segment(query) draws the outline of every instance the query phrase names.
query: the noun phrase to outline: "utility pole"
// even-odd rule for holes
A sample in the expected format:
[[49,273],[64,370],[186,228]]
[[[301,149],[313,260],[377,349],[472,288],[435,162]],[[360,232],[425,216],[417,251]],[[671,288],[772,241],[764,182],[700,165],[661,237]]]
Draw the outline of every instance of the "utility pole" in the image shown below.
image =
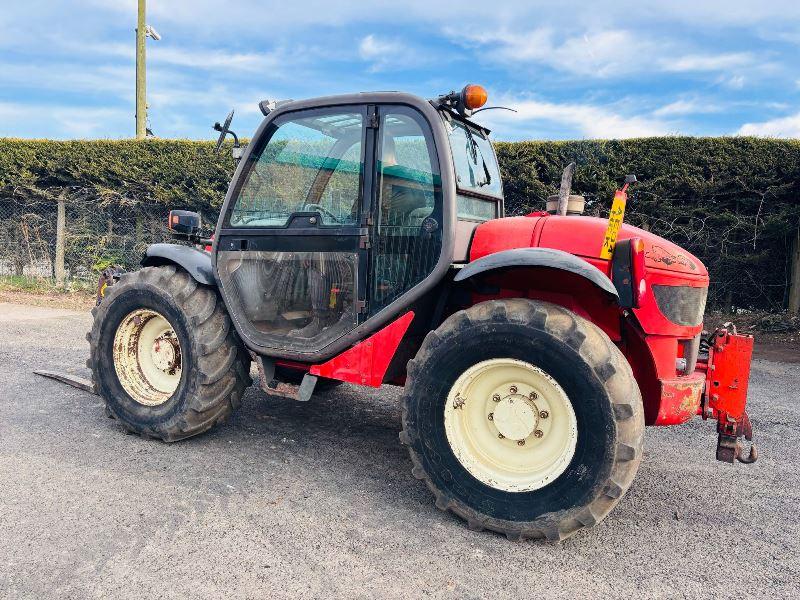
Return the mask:
[[146,99],[146,36],[147,32],[146,19],[146,0],[138,0],[138,15],[136,33],[136,139],[144,139],[146,135],[147,108]]

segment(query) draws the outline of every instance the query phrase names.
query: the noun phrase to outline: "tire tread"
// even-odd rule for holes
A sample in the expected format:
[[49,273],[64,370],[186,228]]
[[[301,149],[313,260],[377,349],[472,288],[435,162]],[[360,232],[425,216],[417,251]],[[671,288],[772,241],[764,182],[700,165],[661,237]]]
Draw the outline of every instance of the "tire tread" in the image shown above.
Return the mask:
[[156,267],[148,267],[124,274],[116,284],[110,287],[102,303],[93,310],[94,324],[87,336],[90,346],[90,358],[87,362],[96,383],[104,375],[98,368],[97,356],[101,328],[109,307],[116,297],[128,291],[153,286],[168,294],[185,314],[190,325],[189,334],[199,353],[198,361],[184,368],[190,369],[189,377],[195,377],[200,382],[196,390],[186,401],[184,410],[178,412],[169,419],[155,426],[137,426],[124,420],[107,400],[105,409],[108,416],[117,420],[130,432],[146,438],[156,438],[169,443],[200,434],[226,419],[240,403],[245,390],[251,383],[249,372],[250,359],[237,336],[217,290],[198,283],[185,271],[170,265]]
[[[540,301],[519,298],[487,301],[453,314],[437,329],[427,334],[417,354],[408,364],[402,411],[401,442],[408,447],[413,466],[412,473],[415,478],[422,479],[435,496],[437,509],[451,512],[465,520],[471,529],[476,525],[505,535],[511,540],[541,538],[551,541],[561,541],[602,521],[624,495],[634,478],[642,457],[644,421],[641,395],[629,364],[623,355],[603,331],[593,323],[560,306]],[[426,472],[421,459],[414,447],[413,440],[420,438],[420,427],[411,416],[410,406],[415,394],[423,392],[415,387],[422,369],[432,362],[434,349],[452,337],[479,324],[498,320],[526,324],[543,330],[560,339],[578,352],[590,366],[607,390],[612,401],[612,414],[617,428],[617,440],[614,462],[605,482],[598,486],[598,492],[587,504],[557,514],[547,513],[533,521],[519,522],[487,517],[459,500],[450,498],[437,486]],[[619,390],[629,390],[628,397],[620,399]]]

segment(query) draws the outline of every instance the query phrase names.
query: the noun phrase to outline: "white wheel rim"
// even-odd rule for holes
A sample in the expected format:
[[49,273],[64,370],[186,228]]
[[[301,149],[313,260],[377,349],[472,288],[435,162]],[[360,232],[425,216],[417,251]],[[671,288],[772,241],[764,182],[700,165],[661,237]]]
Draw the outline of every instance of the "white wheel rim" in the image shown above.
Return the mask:
[[170,399],[180,383],[182,354],[179,341],[172,326],[164,316],[157,312],[147,309],[137,309],[126,316],[119,325],[115,335],[113,347],[113,356],[116,373],[124,390],[138,403],[147,406],[159,406]]
[[571,402],[561,386],[543,370],[526,362],[514,359],[491,359],[472,366],[459,377],[450,390],[444,410],[444,424],[449,445],[461,465],[474,477],[486,485],[507,492],[525,492],[542,488],[558,478],[566,469],[574,456],[577,440],[577,421]]

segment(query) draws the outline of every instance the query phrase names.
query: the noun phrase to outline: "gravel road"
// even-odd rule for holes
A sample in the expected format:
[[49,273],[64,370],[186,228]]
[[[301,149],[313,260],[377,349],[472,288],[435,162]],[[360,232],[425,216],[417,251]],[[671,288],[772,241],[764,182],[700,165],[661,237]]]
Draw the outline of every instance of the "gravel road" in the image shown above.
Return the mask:
[[321,597],[564,598],[588,597],[797,598],[800,582],[800,405],[800,365],[757,360],[752,374],[750,411],[762,458],[754,465],[728,465],[714,461],[715,434],[712,425],[698,420],[681,427],[647,430],[645,458],[631,490],[605,522],[559,545],[537,542],[512,543],[497,534],[471,532],[457,519],[436,509],[428,490],[411,476],[411,462],[399,441],[399,391],[389,388],[376,391],[344,386],[304,404],[271,398],[251,387],[240,410],[226,424],[198,438],[171,445],[126,435],[115,421],[105,418],[100,398],[31,374],[36,367],[86,374],[88,313],[0,303],[0,598],[89,597]]

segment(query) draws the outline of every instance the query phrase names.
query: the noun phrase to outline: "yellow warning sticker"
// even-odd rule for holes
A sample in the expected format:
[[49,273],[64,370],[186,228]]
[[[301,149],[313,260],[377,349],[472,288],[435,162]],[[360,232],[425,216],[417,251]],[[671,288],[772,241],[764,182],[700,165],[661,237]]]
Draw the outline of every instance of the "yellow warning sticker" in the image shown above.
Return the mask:
[[616,244],[619,231],[624,219],[627,196],[625,192],[618,190],[615,194],[610,213],[608,226],[604,235],[600,258],[610,260],[612,256]]

